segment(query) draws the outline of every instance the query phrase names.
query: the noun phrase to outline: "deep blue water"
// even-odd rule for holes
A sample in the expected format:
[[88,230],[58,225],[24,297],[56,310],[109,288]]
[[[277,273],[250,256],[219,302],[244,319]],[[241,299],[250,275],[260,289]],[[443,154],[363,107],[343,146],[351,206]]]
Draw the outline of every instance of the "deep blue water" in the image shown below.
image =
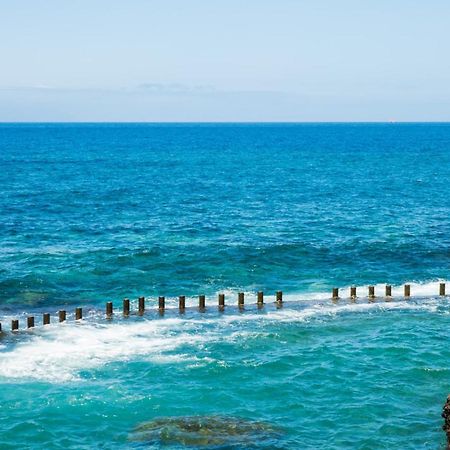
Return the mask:
[[[445,298],[417,298],[413,295],[437,295],[437,281],[450,280],[450,124],[0,124],[0,322],[9,330],[11,317],[19,317],[23,328],[25,314],[82,306],[94,308],[86,322],[58,324],[13,336],[8,332],[0,342],[0,448],[49,448],[179,448],[180,444],[153,437],[144,444],[136,441],[135,426],[158,417],[226,415],[276,425],[284,429],[255,443],[253,448],[442,448],[440,409],[450,389],[448,326],[450,309]],[[240,312],[230,307],[223,315],[210,308],[205,314],[169,312],[163,319],[156,314],[106,323],[95,308],[102,309],[105,301],[146,296],[149,307],[163,294],[170,306],[183,294],[192,305],[197,294],[206,294],[208,306],[216,303],[217,292],[226,292],[227,302],[235,304],[237,291],[246,292],[246,302],[254,302],[254,292],[261,290],[271,299],[276,290],[282,290],[286,299],[301,301],[279,310],[269,304],[265,309]],[[413,300],[404,299],[331,303],[327,300],[331,287],[391,283],[397,295],[403,283],[412,283]],[[232,442],[202,448],[252,448],[243,436]]]

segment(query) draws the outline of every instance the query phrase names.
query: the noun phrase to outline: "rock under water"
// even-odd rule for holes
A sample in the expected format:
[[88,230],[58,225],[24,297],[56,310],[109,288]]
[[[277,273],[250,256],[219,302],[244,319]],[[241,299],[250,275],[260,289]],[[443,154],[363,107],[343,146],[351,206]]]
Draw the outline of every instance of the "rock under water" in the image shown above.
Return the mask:
[[162,417],[139,425],[133,432],[130,440],[166,445],[175,444],[196,447],[209,447],[241,445],[250,445],[256,441],[260,443],[264,440],[274,440],[280,435],[280,430],[270,424],[240,418],[225,416],[184,416],[182,417]]

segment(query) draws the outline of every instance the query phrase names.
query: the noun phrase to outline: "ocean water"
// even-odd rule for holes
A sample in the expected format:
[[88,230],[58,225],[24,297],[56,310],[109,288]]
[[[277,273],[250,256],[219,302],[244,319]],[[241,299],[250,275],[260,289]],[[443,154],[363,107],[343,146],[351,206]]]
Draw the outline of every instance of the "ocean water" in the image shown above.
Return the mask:
[[[450,124],[0,124],[0,319],[5,333],[0,337],[0,448],[53,449],[203,448],[220,449],[371,449],[446,448],[440,413],[450,387],[449,298],[438,296],[438,283],[450,280]],[[121,299],[130,297],[133,309],[142,294],[149,309],[144,316],[121,317]],[[161,315],[154,309],[159,295],[165,295],[168,307],[176,307],[178,295],[186,295],[189,308],[182,315],[174,308]],[[104,302],[112,300],[117,308],[113,320],[104,320]],[[387,301],[381,296],[385,282],[394,285],[394,299]],[[346,298],[350,284],[359,286],[360,298],[353,302]],[[256,291],[265,291],[266,306],[259,310],[254,304]],[[200,313],[195,307],[199,293],[206,295],[207,310]],[[35,315],[39,327],[24,331],[26,315]],[[55,314],[60,308],[68,311],[68,322],[57,325]],[[364,297],[369,284],[375,284],[378,296],[373,302]],[[341,287],[342,299],[333,303],[329,298],[332,286]],[[226,293],[226,311],[217,311],[217,293]],[[84,307],[85,320],[74,323],[73,312],[76,306]],[[285,302],[281,308],[273,304],[276,290],[283,290]],[[42,312],[52,312],[52,326],[40,326]],[[246,309],[236,309],[237,292],[245,292]],[[412,299],[402,298],[402,284],[411,283]],[[20,319],[21,332],[9,333],[12,318]],[[194,439],[193,423],[205,423]]]

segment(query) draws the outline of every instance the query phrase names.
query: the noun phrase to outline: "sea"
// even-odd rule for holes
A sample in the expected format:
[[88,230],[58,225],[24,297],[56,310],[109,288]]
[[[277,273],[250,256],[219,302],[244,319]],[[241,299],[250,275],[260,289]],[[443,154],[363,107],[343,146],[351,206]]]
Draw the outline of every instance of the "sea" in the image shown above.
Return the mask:
[[[445,283],[450,292],[450,123],[187,123],[183,124],[91,123],[0,124],[0,368],[0,449],[273,449],[445,449],[441,412],[450,388],[450,297],[439,296],[439,283]],[[122,299],[131,299],[131,315],[122,315]],[[105,302],[114,302],[114,315],[105,318]],[[145,313],[136,314],[138,298],[145,297]],[[186,311],[178,310],[178,296],[186,296]],[[51,325],[42,326],[42,313],[51,313]],[[206,296],[206,309],[198,310],[198,295]],[[349,299],[349,286],[357,286],[358,299]],[[225,309],[217,308],[218,294],[225,294]],[[67,321],[58,323],[58,310],[67,310]],[[411,284],[411,298],[403,297],[403,285]],[[74,320],[76,307],[83,307],[83,320]],[[374,285],[376,298],[367,299],[368,285]],[[393,298],[385,298],[385,284],[392,285]],[[11,320],[19,319],[19,332],[11,332]],[[26,329],[28,316],[35,316],[35,328]],[[264,305],[256,306],[258,291],[264,292]],[[159,296],[165,296],[165,311],[158,310]],[[245,305],[238,308],[238,292],[244,293]],[[338,287],[340,299],[330,299],[333,287]],[[283,293],[283,303],[275,303],[277,290]]]

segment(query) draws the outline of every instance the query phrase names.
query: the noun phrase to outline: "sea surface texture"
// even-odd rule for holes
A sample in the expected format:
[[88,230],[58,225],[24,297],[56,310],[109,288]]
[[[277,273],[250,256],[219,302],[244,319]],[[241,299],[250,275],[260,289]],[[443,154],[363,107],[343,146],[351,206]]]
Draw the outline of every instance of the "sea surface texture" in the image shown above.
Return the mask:
[[[450,124],[0,124],[0,320],[4,331],[0,339],[0,449],[9,449],[313,449],[444,449],[445,441],[440,414],[450,387],[450,298],[439,296],[439,282],[450,281]],[[138,296],[146,296],[146,313],[140,316],[135,313]],[[122,298],[131,299],[131,316],[122,317]],[[106,301],[114,301],[113,319],[104,319]],[[177,309],[179,295],[185,295],[187,310],[181,315]],[[384,283],[393,284],[393,299],[384,299]],[[217,307],[217,294],[224,293],[227,306],[220,312]],[[26,316],[35,315],[37,327],[26,331]],[[264,291],[265,307],[255,307],[257,291]],[[166,296],[166,312],[157,312],[158,296]],[[206,311],[197,311],[199,294],[206,295]],[[349,286],[358,286],[358,300],[348,299]],[[74,307],[83,307],[84,320],[74,321]],[[237,292],[245,292],[245,308],[237,308]],[[331,288],[341,287],[339,301],[330,300]],[[11,319],[19,319],[20,332],[11,334]],[[367,285],[375,285],[376,299],[367,299]],[[59,324],[56,313],[67,309],[67,322]],[[402,297],[404,283],[411,284],[411,299]],[[43,312],[51,313],[51,325],[41,326]],[[283,291],[283,305],[274,304],[277,290]]]

